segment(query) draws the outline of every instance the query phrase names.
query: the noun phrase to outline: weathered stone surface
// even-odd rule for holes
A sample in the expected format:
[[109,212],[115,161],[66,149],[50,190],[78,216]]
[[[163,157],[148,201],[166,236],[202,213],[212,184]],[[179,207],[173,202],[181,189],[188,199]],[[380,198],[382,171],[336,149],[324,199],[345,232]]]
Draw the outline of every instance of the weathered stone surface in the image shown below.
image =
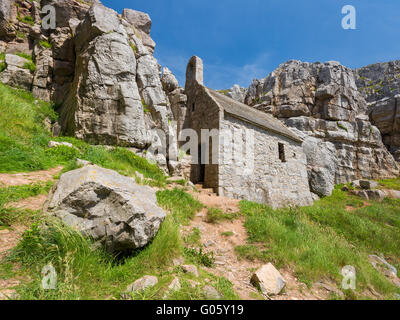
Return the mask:
[[350,192],[355,195],[365,199],[368,200],[369,200],[369,198],[368,194],[366,190],[354,190]]
[[5,70],[0,74],[0,81],[11,86],[18,87],[22,88],[29,91],[31,90],[33,80],[33,76],[29,70],[25,68],[25,64],[30,62],[26,59],[13,54],[6,54],[5,61],[7,66]]
[[166,67],[164,67],[163,70],[162,82],[163,88],[165,92],[169,93],[179,88],[179,84],[177,80],[170,70]]
[[2,0],[0,3],[0,38],[2,38],[9,34],[10,30],[9,21],[10,23],[11,14],[12,10],[11,9],[14,4],[14,0]]
[[77,158],[76,161],[77,166],[83,167],[84,166],[94,165],[93,164],[93,163],[89,161]]
[[26,63],[29,63],[29,60],[26,59],[17,55],[11,54],[6,54],[5,57],[5,61],[8,66],[14,66],[19,68],[23,68]]
[[367,196],[368,194],[368,199],[373,200],[379,201],[383,201],[387,196],[387,193],[385,191],[381,190],[366,190]]
[[244,104],[246,96],[247,92],[247,89],[243,88],[236,84],[231,88],[232,89],[227,90],[226,95],[231,98]]
[[[147,131],[144,112],[136,81],[136,59],[133,51],[130,46],[128,37],[120,22],[116,12],[101,5],[93,5],[89,11],[85,19],[77,28],[75,40],[77,48],[77,59],[74,84],[68,98],[64,104],[61,113],[61,123],[65,132],[72,132],[79,138],[96,143],[110,145],[122,145],[143,148],[149,145],[151,141]],[[119,57],[111,61],[110,57]]]
[[158,207],[154,190],[150,187],[137,185],[133,179],[120,175],[114,171],[95,166],[85,166],[85,167],[63,174],[50,193],[45,206],[45,211],[61,219],[68,225],[77,229],[85,235],[89,236],[98,241],[110,251],[124,251],[143,247],[153,239],[166,215],[164,211]]
[[76,19],[81,20],[83,19],[91,4],[96,3],[100,3],[100,1],[98,0],[73,1],[70,0],[41,0],[41,6],[50,5],[55,8],[56,15],[57,27],[69,27],[68,23],[70,19]]
[[209,285],[207,285],[202,288],[203,293],[207,300],[218,300],[222,299],[222,297],[220,293],[213,287]]
[[174,266],[179,266],[183,264],[184,264],[184,259],[181,255],[181,257],[175,258],[172,260]]
[[358,196],[363,198],[367,200],[370,200],[381,201],[387,197],[388,197],[388,193],[382,190],[352,190],[351,193]]
[[374,64],[355,70],[357,82],[357,86],[364,95],[369,104],[369,115],[372,123],[378,127],[382,134],[384,143],[397,161],[400,161],[400,60],[390,62]]
[[332,143],[321,141],[320,139],[309,137],[304,141],[303,146],[307,159],[307,165],[310,185],[311,191],[320,196],[327,196],[331,194],[335,185],[335,172],[337,161],[336,151],[334,146]]
[[59,146],[66,146],[72,148],[73,148],[73,145],[72,144],[67,142],[63,142],[49,141],[48,146],[50,148],[55,148]]
[[155,286],[158,282],[158,278],[154,276],[149,276],[147,275],[137,280],[133,283],[128,286],[125,292],[126,293],[135,293],[146,290],[147,289]]
[[378,271],[382,270],[381,267],[384,267],[386,270],[385,275],[391,274],[397,276],[397,270],[394,266],[390,264],[383,258],[376,255],[371,255],[370,254],[369,259],[374,268],[378,270]]
[[130,9],[123,9],[122,17],[134,27],[134,31],[137,37],[141,39],[141,41],[147,48],[152,54],[155,47],[155,42],[151,39],[150,35],[152,22],[148,14],[138,11]]
[[389,197],[395,199],[400,199],[400,191],[398,190],[387,190],[386,192],[388,196]]
[[138,11],[130,9],[124,9],[122,15],[124,19],[125,19],[131,24],[138,29],[144,32],[149,35],[150,35],[151,30],[152,22],[149,15],[145,13]]
[[197,267],[193,265],[181,265],[181,267],[184,273],[189,273],[195,276],[195,277],[199,277],[199,275]]
[[263,266],[258,270],[254,274],[251,279],[252,284],[259,288],[264,295],[269,296],[275,295],[279,295],[281,291],[282,291],[286,284],[285,280],[283,278],[277,269],[270,263]]
[[169,290],[174,291],[179,291],[181,289],[181,285],[179,280],[178,278],[174,278],[168,287]]
[[374,189],[378,187],[379,186],[378,182],[370,180],[359,180],[360,187],[363,189]]
[[[258,109],[280,118],[290,127],[294,128],[302,138],[313,137],[325,142],[330,142],[336,150],[336,166],[332,172],[335,176],[334,184],[346,183],[356,179],[376,179],[384,177],[393,177],[398,175],[399,169],[394,159],[384,146],[379,130],[368,121],[368,106],[362,94],[358,91],[353,71],[341,65],[337,62],[317,63],[305,63],[298,61],[290,61],[283,64],[265,79],[253,81],[246,97],[246,102]],[[310,171],[313,166],[309,166],[309,172],[312,179],[326,181],[326,171]]]

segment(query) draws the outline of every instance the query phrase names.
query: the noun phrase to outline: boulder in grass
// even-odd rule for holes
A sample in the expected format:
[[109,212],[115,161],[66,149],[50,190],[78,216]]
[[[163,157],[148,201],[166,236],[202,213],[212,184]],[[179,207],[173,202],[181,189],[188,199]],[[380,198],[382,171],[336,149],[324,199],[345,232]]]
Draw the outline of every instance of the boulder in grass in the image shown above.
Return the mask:
[[114,171],[102,168],[95,165],[89,165],[82,168],[65,173],[51,190],[45,205],[44,210],[50,214],[59,218],[68,225],[78,230],[83,234],[92,238],[100,243],[110,252],[127,251],[144,247],[154,238],[166,216],[165,211],[158,206],[155,192],[151,187],[138,185],[133,178],[123,176]]
[[255,272],[251,279],[252,284],[261,290],[264,295],[267,296],[279,295],[283,289],[285,287],[286,283],[282,276],[276,268],[270,263],[263,266]]

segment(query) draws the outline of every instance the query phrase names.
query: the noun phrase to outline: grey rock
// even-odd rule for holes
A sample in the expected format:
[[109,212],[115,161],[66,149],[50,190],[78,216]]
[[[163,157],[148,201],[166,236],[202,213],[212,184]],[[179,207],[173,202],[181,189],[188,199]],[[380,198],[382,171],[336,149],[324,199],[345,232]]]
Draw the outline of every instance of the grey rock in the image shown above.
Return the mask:
[[220,293],[213,287],[209,285],[205,285],[202,290],[207,300],[218,300],[222,299],[222,297]]
[[77,229],[83,234],[92,238],[100,243],[109,251],[124,251],[143,247],[155,237],[166,214],[157,204],[155,192],[151,187],[137,185],[133,179],[120,175],[114,171],[95,166],[87,166],[64,174],[52,189],[45,204],[44,211],[59,218],[68,225]]
[[369,115],[372,123],[378,127],[383,136],[383,140],[388,149],[395,157],[397,161],[400,161],[400,108],[398,108],[400,101],[400,60],[381,63],[371,65],[355,70],[356,82],[359,89],[369,103]]
[[395,199],[400,199],[400,191],[398,190],[386,190],[387,195],[392,198]]
[[25,64],[29,63],[29,60],[13,54],[5,54],[5,62],[7,66],[5,70],[0,74],[0,81],[11,86],[16,87],[20,87],[26,90],[31,90],[33,80],[33,76],[29,70],[25,68]]
[[369,198],[368,194],[366,190],[354,190],[350,192],[355,195],[365,199],[368,200],[369,200]]
[[236,84],[226,93],[226,95],[239,102],[244,103],[247,92],[247,89],[243,88]]
[[279,295],[287,283],[285,281],[277,269],[270,263],[263,266],[255,272],[251,279],[252,284],[261,290],[261,291],[266,297],[273,295]]
[[366,190],[367,196],[368,194],[368,199],[373,200],[380,201],[384,200],[387,196],[386,192],[382,190]]
[[212,247],[210,246],[215,246],[216,245],[215,241],[211,240],[206,241],[203,245],[205,248]]
[[195,276],[195,277],[199,277],[199,275],[197,267],[193,265],[181,265],[181,267],[184,273],[189,273]]
[[98,0],[72,1],[68,0],[42,0],[40,1],[42,8],[46,5],[50,5],[55,8],[56,16],[57,27],[69,27],[69,19],[75,19],[82,20],[87,12],[91,4],[95,3],[99,4],[101,2]]
[[10,28],[9,24],[11,17],[12,10],[12,6],[14,2],[14,0],[2,0],[0,3],[0,37],[2,38],[10,33]]
[[319,201],[320,199],[320,198],[317,194],[313,193],[311,193],[313,201]]
[[138,11],[130,9],[124,9],[122,13],[122,17],[135,27],[149,35],[150,35],[152,23],[150,16],[148,14]]
[[165,92],[169,93],[179,88],[179,84],[177,80],[170,70],[166,67],[164,67],[163,70],[162,82],[163,88]]
[[334,147],[331,143],[322,141],[316,138],[308,137],[303,144],[303,148],[307,158],[307,165],[311,190],[311,191],[319,196],[327,196],[331,195],[335,184],[335,171],[337,162],[336,151]]
[[169,290],[174,291],[179,291],[181,289],[181,285],[179,280],[178,278],[174,278],[173,280],[168,287]]
[[[116,12],[97,4],[91,7],[85,18],[77,28],[75,40],[77,58],[74,83],[72,89],[63,105],[61,110],[60,121],[64,132],[74,132],[77,137],[84,140],[99,144],[129,146],[143,148],[149,146],[151,142],[145,120],[144,110],[136,81],[136,59],[127,35],[121,24]],[[116,56],[116,59],[109,59]]]
[[370,180],[359,180],[360,187],[363,189],[374,189],[378,187],[379,186],[378,182]]
[[175,258],[171,261],[173,261],[173,265],[176,266],[180,266],[184,263],[184,259],[181,255],[181,257]]
[[397,276],[397,270],[394,266],[390,264],[383,258],[376,255],[371,255],[370,254],[369,259],[374,268],[378,269],[378,265],[384,265],[386,269],[394,275]]
[[77,158],[76,160],[76,164],[79,166],[83,167],[86,166],[93,165],[93,163],[89,161]]
[[146,290],[147,289],[155,286],[158,282],[158,278],[154,276],[149,276],[147,275],[137,280],[133,283],[128,286],[125,292],[126,293],[134,293]]
[[151,53],[154,51],[155,45],[154,41],[151,39],[150,34],[152,22],[148,14],[134,10],[130,9],[124,9],[122,15],[122,16],[127,22],[133,26],[135,36],[140,39],[142,43]]
[[66,142],[59,142],[53,141],[49,141],[48,146],[50,148],[55,148],[61,146],[65,146],[71,148],[75,147],[70,143]]
[[17,67],[10,65],[8,65],[6,69],[1,73],[0,74],[0,81],[10,86],[14,87],[18,87],[28,91],[30,91],[32,87],[33,76],[29,70]]
[[6,54],[5,56],[5,60],[6,64],[10,66],[14,66],[19,68],[23,68],[26,63],[29,63],[29,60],[26,59],[17,55],[11,54]]
[[360,181],[361,180],[354,180],[356,181],[352,181],[351,184],[354,188],[361,188]]

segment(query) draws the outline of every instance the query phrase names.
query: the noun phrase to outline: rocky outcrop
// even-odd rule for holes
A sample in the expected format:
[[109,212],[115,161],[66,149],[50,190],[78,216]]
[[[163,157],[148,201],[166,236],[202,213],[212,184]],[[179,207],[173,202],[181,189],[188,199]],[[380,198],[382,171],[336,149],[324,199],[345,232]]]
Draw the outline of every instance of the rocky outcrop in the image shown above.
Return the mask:
[[30,61],[22,57],[12,54],[5,54],[5,60],[6,68],[0,75],[0,80],[4,83],[15,87],[19,87],[29,91],[31,88],[33,77],[32,73],[27,66],[30,64]]
[[166,215],[164,211],[158,207],[155,192],[151,187],[137,185],[134,179],[119,175],[114,171],[90,165],[77,170],[71,171],[62,175],[60,179],[52,189],[45,204],[44,211],[59,218],[68,225],[78,230],[83,234],[92,238],[100,243],[108,250],[112,252],[130,250],[143,247],[153,239]]
[[368,113],[371,121],[374,125],[378,127],[383,137],[383,142],[394,156],[397,161],[400,161],[400,60],[390,62],[374,64],[355,70],[356,79],[356,83],[361,92],[369,103]]
[[134,10],[130,9],[124,9],[122,15],[123,18],[129,23],[130,23],[133,28],[135,35],[152,54],[155,48],[155,43],[150,36],[152,22],[148,14]]
[[[121,16],[111,9],[106,8],[97,0],[84,1],[66,0],[52,0],[32,1],[15,0],[2,2],[0,16],[7,12],[8,25],[7,34],[0,33],[0,53],[15,54],[23,53],[31,56],[36,69],[32,74],[24,68],[1,64],[0,79],[5,83],[31,90],[36,97],[48,101],[53,101],[60,114],[59,124],[55,124],[56,132],[74,136],[96,144],[119,145],[138,149],[137,153],[158,164],[168,173],[169,151],[159,151],[157,147],[163,144],[169,150],[168,137],[178,134],[174,116],[184,118],[179,109],[185,106],[186,100],[183,89],[178,86],[177,81],[170,87],[163,88],[161,80],[161,69],[153,55],[155,44],[150,36],[151,20],[147,14],[126,8]],[[47,30],[41,27],[41,6],[50,5],[56,9],[56,28]],[[170,109],[173,105],[175,113]]]
[[74,38],[77,58],[75,72],[75,77],[72,88],[67,99],[63,105],[61,113],[61,124],[65,131],[87,141],[94,143],[110,145],[123,145],[144,148],[150,144],[150,139],[146,128],[144,111],[136,81],[136,60],[134,52],[130,45],[128,36],[120,21],[116,12],[101,5],[93,5],[84,19],[76,29],[76,34]]
[[399,172],[397,164],[382,142],[382,138],[378,128],[372,125],[368,117],[368,106],[363,96],[357,88],[353,71],[336,62],[318,63],[305,63],[298,61],[290,61],[283,64],[263,80],[254,80],[249,88],[245,101],[256,109],[269,113],[280,119],[306,141],[304,145],[308,160],[308,170],[312,191],[320,195],[327,195],[331,193],[334,184],[345,183],[361,178],[373,179],[396,176]]

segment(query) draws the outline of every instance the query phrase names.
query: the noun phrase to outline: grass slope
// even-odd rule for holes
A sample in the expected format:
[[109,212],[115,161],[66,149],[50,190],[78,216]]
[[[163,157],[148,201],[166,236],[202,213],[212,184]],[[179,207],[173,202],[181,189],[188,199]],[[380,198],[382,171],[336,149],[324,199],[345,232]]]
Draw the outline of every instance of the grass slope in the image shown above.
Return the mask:
[[[274,210],[267,206],[244,201],[240,205],[242,211],[246,217],[246,226],[249,236],[250,245],[237,247],[237,253],[241,258],[258,259],[275,263],[278,267],[289,266],[294,270],[300,280],[310,285],[314,282],[325,279],[335,280],[339,287],[342,280],[341,269],[348,264],[357,268],[357,289],[355,293],[347,292],[350,298],[363,297],[364,290],[371,286],[377,291],[389,298],[393,298],[395,293],[400,293],[400,289],[395,287],[373,268],[368,260],[368,255],[375,254],[383,254],[385,258],[398,268],[400,264],[400,249],[398,245],[400,241],[400,200],[386,199],[383,203],[371,202],[371,206],[364,207],[361,198],[353,197],[342,191],[337,187],[332,196],[322,199],[313,206],[301,208]],[[264,245],[262,250],[250,243],[259,243]],[[350,207],[354,209],[345,210]]]
[[[140,172],[147,178],[153,180],[148,184],[165,185],[166,178],[161,170],[154,164],[150,164],[144,159],[123,148],[117,148],[107,149],[101,146],[94,146],[70,137],[61,137],[53,138],[50,133],[44,128],[43,121],[47,118],[54,121],[58,118],[50,103],[36,100],[30,93],[0,84],[0,173],[34,171],[51,168],[60,165],[66,166],[64,172],[76,168],[75,161],[78,157],[92,162],[103,167],[115,170],[124,175],[133,176],[136,171]],[[75,148],[64,146],[50,149],[46,147],[50,140],[70,142]]]
[[[156,275],[160,282],[153,288],[135,295],[133,299],[162,299],[167,295],[168,299],[206,299],[201,289],[206,284],[213,285],[222,295],[224,299],[237,299],[230,282],[223,278],[216,277],[200,269],[201,265],[197,257],[190,254],[185,255],[186,263],[196,264],[200,271],[200,278],[195,278],[189,274],[184,274],[179,267],[172,267],[172,259],[185,254],[184,244],[180,236],[179,228],[182,223],[187,223],[203,205],[181,190],[175,189],[161,191],[157,193],[159,204],[170,211],[160,230],[155,238],[148,246],[125,257],[114,257],[100,249],[95,249],[91,241],[72,229],[66,227],[59,222],[42,216],[37,218],[35,222],[29,230],[25,232],[21,241],[8,258],[0,264],[0,278],[6,278],[18,276],[30,277],[31,281],[22,284],[16,289],[21,299],[118,299],[128,285],[137,279],[145,275]],[[41,272],[42,268],[49,264],[53,265],[58,273],[56,290],[43,290],[41,286],[42,276]],[[181,290],[174,292],[168,292],[167,287],[175,277],[179,278],[182,286]],[[195,280],[200,284],[193,289],[189,280]],[[19,265],[20,269],[12,272],[15,262]],[[48,228],[38,228],[44,223]]]

